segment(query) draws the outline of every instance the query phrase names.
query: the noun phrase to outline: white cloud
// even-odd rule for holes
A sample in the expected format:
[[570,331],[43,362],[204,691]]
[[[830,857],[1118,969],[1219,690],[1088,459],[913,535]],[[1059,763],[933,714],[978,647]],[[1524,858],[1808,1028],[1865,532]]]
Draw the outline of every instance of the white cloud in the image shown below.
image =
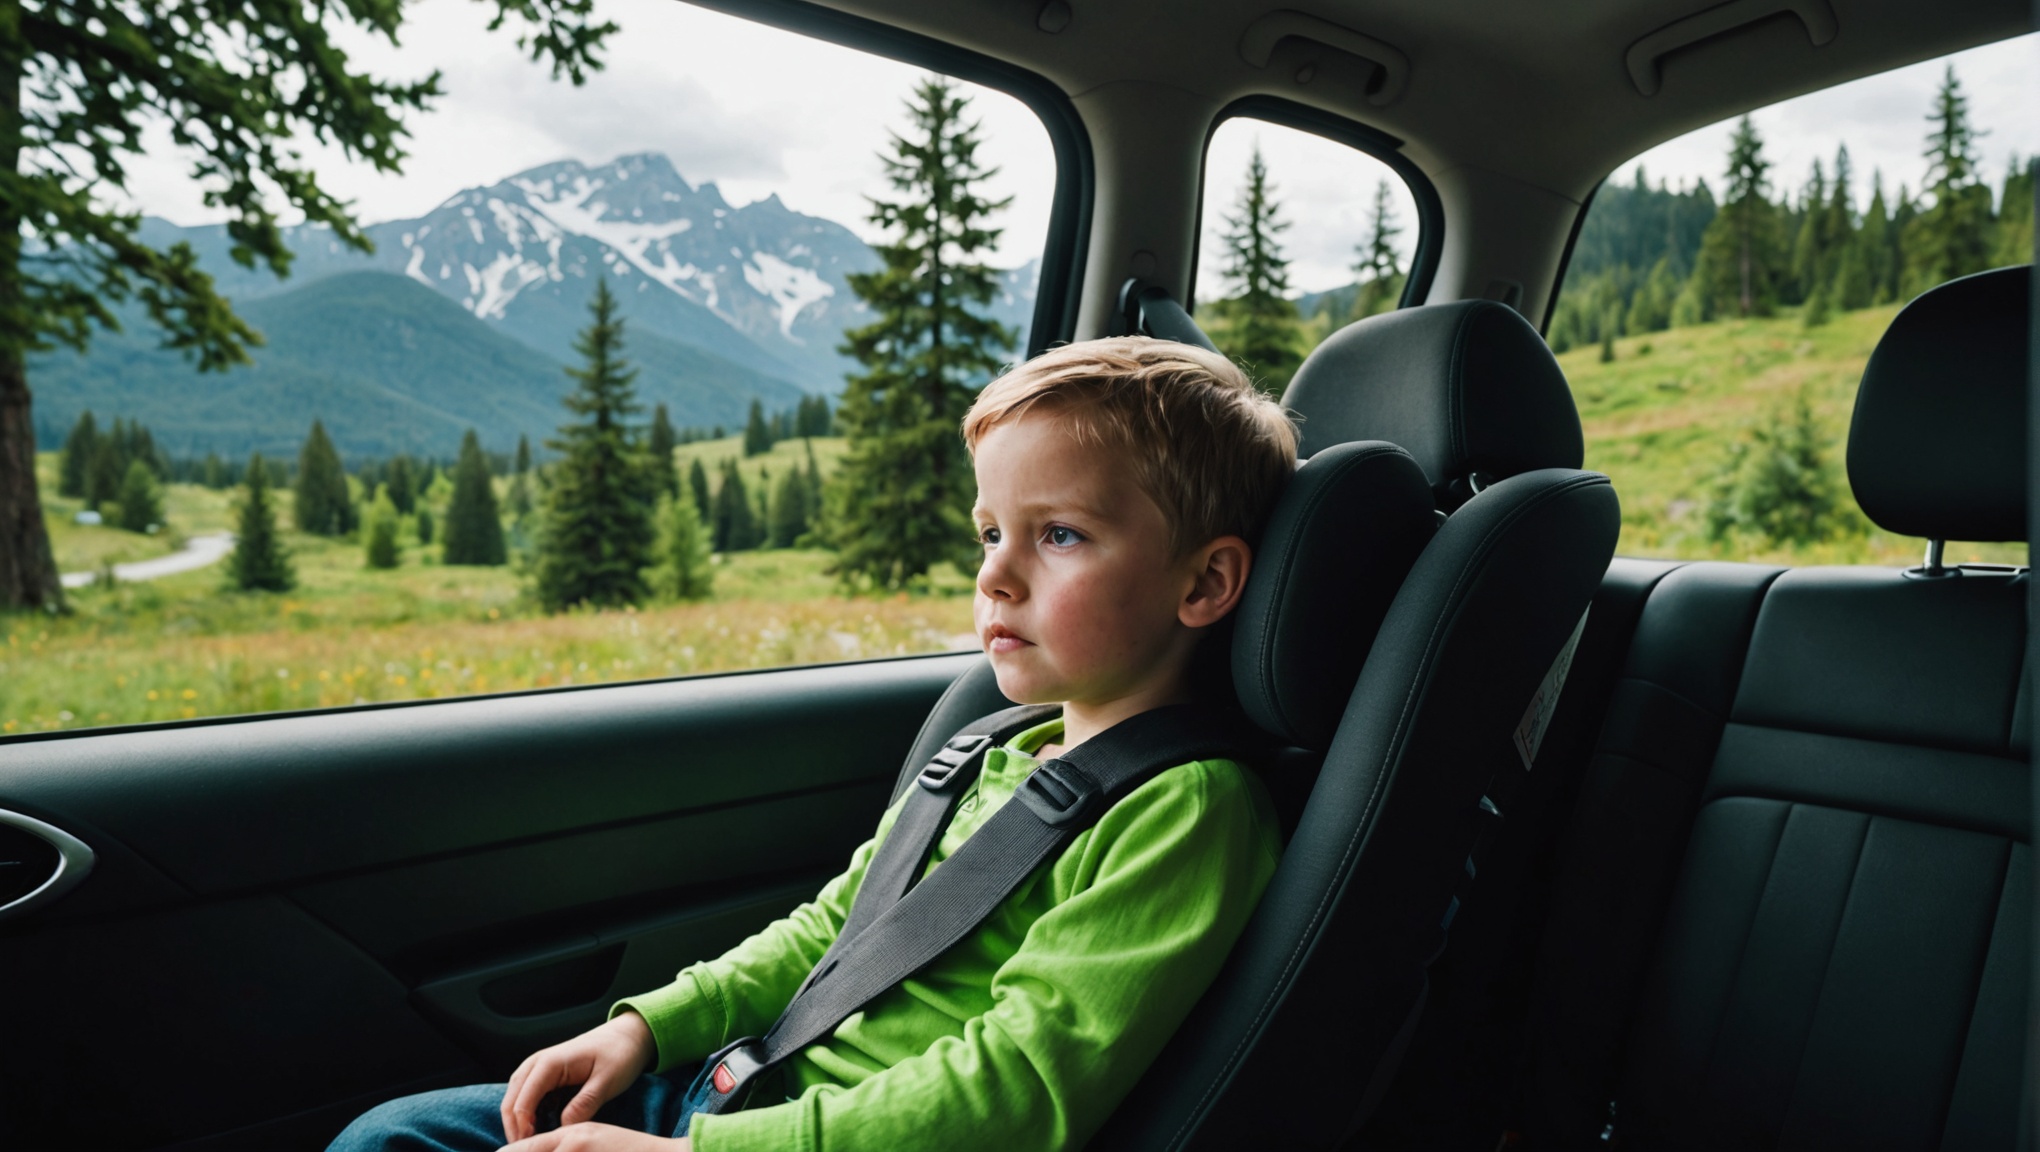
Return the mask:
[[[922,70],[669,0],[606,0],[599,13],[622,27],[606,51],[606,67],[578,89],[520,54],[509,27],[491,35],[485,30],[491,7],[468,0],[420,0],[409,6],[401,47],[350,36],[350,52],[379,75],[414,78],[439,68],[447,94],[428,113],[411,115],[410,157],[401,176],[384,175],[313,143],[305,148],[329,190],[353,202],[361,219],[372,221],[419,216],[462,189],[494,182],[523,169],[568,157],[596,164],[633,151],[664,151],[690,183],[714,182],[739,205],[776,193],[791,208],[841,222],[871,238],[865,196],[886,191],[876,154],[903,120],[902,103]],[[1055,166],[1046,133],[1025,106],[1004,94],[968,86],[985,129],[981,158],[1003,170],[990,184],[994,196],[1012,195],[998,261],[1015,265],[1039,253],[1046,234]],[[149,153],[132,164],[131,199],[145,211],[187,224],[222,218],[205,204],[162,132],[156,132]]]

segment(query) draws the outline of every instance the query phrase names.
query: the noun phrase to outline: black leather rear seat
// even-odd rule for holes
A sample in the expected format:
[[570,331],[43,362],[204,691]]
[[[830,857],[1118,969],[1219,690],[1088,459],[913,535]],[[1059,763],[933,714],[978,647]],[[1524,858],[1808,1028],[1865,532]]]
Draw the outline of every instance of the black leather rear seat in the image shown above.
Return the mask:
[[[1974,567],[1939,577],[1875,568],[1778,569],[1702,562],[1664,574],[1646,600],[1574,817],[1539,958],[1517,1130],[1523,1147],[1580,1147],[1611,1137],[1630,1148],[2011,1148],[2024,1066],[2031,895],[2030,754],[2024,680],[2029,575]],[[1893,531],[1970,540],[2024,540],[2028,271],[2017,268],[1953,281],[1903,311],[1867,368],[1851,433],[1850,479],[1867,514]]]

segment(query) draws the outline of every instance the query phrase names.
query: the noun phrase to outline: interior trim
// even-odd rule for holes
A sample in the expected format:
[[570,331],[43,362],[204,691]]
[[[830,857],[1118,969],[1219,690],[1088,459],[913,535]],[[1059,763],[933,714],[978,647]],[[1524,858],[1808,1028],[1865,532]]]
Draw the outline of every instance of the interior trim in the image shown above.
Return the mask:
[[11,826],[35,836],[55,848],[59,857],[57,869],[44,883],[26,894],[0,906],[0,920],[18,916],[57,899],[79,883],[92,871],[96,857],[92,849],[81,840],[60,828],[35,818],[11,810],[0,809],[0,825]]
[[1196,218],[1198,225],[1191,261],[1186,307],[1194,316],[1196,279],[1203,235],[1205,171],[1211,137],[1227,120],[1238,117],[1253,118],[1316,135],[1353,148],[1386,165],[1402,179],[1416,204],[1418,232],[1399,308],[1420,304],[1426,299],[1437,271],[1446,231],[1442,202],[1428,175],[1402,152],[1403,139],[1331,112],[1272,95],[1255,94],[1238,99],[1218,110],[1207,132],[1204,152],[1200,157]]
[[1016,65],[893,26],[799,0],[685,0],[696,6],[935,71],[1014,96],[1036,114],[1051,142],[1057,165],[1056,182],[1036,293],[1035,311],[1023,355],[1031,358],[1055,343],[1072,339],[1076,327],[1095,196],[1095,170],[1089,133],[1067,92],[1044,76]]
[[1605,175],[1602,180],[1597,182],[1582,201],[1573,221],[1559,259],[1551,287],[1546,297],[1543,317],[1538,325],[1539,334],[1548,336],[1549,329],[1583,225],[1598,193],[1607,180]]

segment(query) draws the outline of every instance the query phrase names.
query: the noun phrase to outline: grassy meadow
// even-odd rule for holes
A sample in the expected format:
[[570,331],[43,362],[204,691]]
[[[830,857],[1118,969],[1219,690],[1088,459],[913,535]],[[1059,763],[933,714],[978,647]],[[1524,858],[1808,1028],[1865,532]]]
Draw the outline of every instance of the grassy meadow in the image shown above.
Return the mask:
[[[1623,508],[1622,555],[1743,560],[1788,564],[1918,565],[1926,542],[1877,530],[1857,509],[1843,476],[1848,424],[1863,367],[1900,306],[1890,305],[1837,315],[1826,324],[1807,330],[1794,309],[1774,318],[1725,321],[1616,340],[1614,361],[1602,363],[1598,345],[1576,349],[1559,356],[1584,422],[1586,466],[1612,477]],[[1756,539],[1709,540],[1705,511],[1730,446],[1753,426],[1779,418],[1781,409],[1802,386],[1831,447],[1827,457],[1855,531],[1813,545],[1783,546]],[[2026,563],[2025,545],[1950,543],[1950,561]]]
[[[826,571],[829,555],[811,550],[743,552],[716,558],[714,595],[707,601],[547,617],[533,606],[515,569],[443,567],[406,525],[402,565],[391,571],[366,570],[360,545],[285,531],[300,585],[288,594],[226,592],[219,565],[147,582],[75,590],[67,616],[0,616],[0,734],[481,693],[943,650],[971,645],[968,578],[944,568],[922,594],[884,598],[846,598]],[[1786,547],[1752,539],[1709,540],[1705,512],[1730,447],[1805,387],[1830,449],[1827,463],[1840,479],[1849,413],[1868,354],[1896,311],[1895,306],[1848,313],[1809,331],[1795,314],[1687,328],[1618,340],[1610,363],[1592,346],[1560,356],[1585,422],[1588,466],[1613,476],[1624,506],[1621,554],[1787,563],[1918,564],[1923,542],[1878,531],[1849,503],[1851,529],[1818,544]],[[172,552],[189,536],[232,529],[235,495],[178,483],[165,491],[168,528],[153,537],[74,523],[78,502],[55,497],[54,454],[40,460],[53,540],[64,572],[86,571]],[[754,501],[762,479],[806,466],[806,442],[786,440],[761,457],[742,458],[740,437],[680,446],[681,473],[698,457],[714,478],[725,459],[737,458]],[[2025,546],[1955,544],[1952,560],[2025,563]],[[841,439],[815,439],[814,452],[825,477],[842,458]],[[280,524],[289,521],[288,490],[277,492]]]
[[[224,592],[220,565],[148,581],[72,590],[66,616],[0,616],[0,735],[39,731],[629,680],[758,667],[939,651],[972,645],[968,580],[953,570],[939,571],[926,594],[883,598],[843,596],[827,571],[828,553],[810,550],[756,551],[718,557],[711,600],[547,617],[528,600],[521,577],[511,568],[448,567],[437,563],[438,546],[420,547],[407,526],[401,565],[393,570],[367,570],[360,544],[285,531],[299,586],[284,594]],[[233,527],[232,494],[179,483],[165,489],[169,528],[155,537],[71,523],[79,502],[54,497],[56,457],[42,458],[45,502],[61,570],[71,572],[173,552],[180,538]],[[806,462],[803,446],[793,441],[747,463],[780,472],[781,456]],[[687,446],[680,451],[741,455],[734,439]],[[289,492],[281,490],[278,523],[288,525]]]

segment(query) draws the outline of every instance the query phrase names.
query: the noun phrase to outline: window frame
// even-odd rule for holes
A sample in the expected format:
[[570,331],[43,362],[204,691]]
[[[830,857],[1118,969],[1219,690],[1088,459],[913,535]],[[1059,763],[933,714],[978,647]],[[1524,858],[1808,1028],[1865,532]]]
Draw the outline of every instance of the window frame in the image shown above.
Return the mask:
[[1417,237],[1397,310],[1421,303],[1427,297],[1438,268],[1446,226],[1441,199],[1426,172],[1402,152],[1403,139],[1347,117],[1278,96],[1255,94],[1236,99],[1220,109],[1209,124],[1199,159],[1195,231],[1185,309],[1195,315],[1196,285],[1201,259],[1205,217],[1204,192],[1208,182],[1209,145],[1219,128],[1232,119],[1249,118],[1304,132],[1350,148],[1386,166],[1402,180],[1416,206]]

